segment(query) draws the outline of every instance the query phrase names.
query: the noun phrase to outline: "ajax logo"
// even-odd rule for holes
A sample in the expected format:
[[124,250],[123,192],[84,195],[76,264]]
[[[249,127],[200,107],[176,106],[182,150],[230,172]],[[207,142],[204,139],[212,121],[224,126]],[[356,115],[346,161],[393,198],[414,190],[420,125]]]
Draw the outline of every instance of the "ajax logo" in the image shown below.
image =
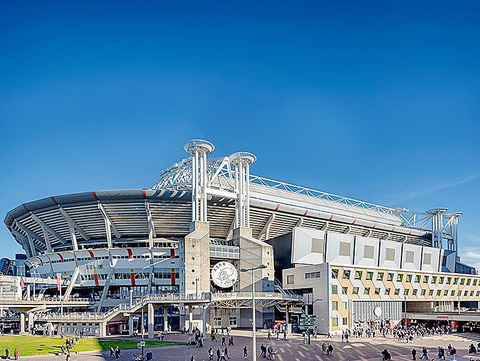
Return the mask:
[[228,288],[232,286],[237,281],[238,275],[236,268],[232,264],[228,262],[223,261],[215,264],[212,269],[211,274],[212,279],[215,285],[222,288]]

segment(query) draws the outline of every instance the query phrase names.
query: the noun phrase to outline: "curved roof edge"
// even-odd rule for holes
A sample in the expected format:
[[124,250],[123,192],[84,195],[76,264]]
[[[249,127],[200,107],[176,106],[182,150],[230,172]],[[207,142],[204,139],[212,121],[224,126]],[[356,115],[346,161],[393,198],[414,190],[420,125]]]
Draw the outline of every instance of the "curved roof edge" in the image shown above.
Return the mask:
[[60,195],[43,198],[38,200],[25,203],[7,212],[4,222],[9,227],[15,218],[18,218],[25,214],[38,210],[56,206],[65,206],[73,204],[89,202],[112,201],[120,199],[123,200],[161,200],[165,201],[172,200],[181,200],[187,202],[191,200],[191,191],[188,190],[180,191],[160,190],[150,189],[128,189],[124,190],[109,190],[85,192]]

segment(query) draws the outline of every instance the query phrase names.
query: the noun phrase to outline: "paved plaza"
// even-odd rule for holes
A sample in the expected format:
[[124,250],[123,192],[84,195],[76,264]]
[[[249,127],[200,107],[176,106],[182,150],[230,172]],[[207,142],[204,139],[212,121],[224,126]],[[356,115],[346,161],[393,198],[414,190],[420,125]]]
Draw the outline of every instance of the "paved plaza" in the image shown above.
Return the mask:
[[[278,352],[275,359],[282,361],[320,360],[339,360],[346,361],[381,360],[381,352],[384,348],[388,349],[392,356],[392,360],[412,360],[411,353],[412,348],[417,348],[417,360],[421,355],[421,347],[426,346],[429,351],[429,360],[437,359],[437,347],[442,346],[446,348],[450,342],[458,351],[457,360],[469,360],[472,356],[476,359],[476,355],[468,355],[467,348],[472,341],[477,345],[480,340],[480,335],[467,333],[456,335],[434,336],[417,339],[412,343],[398,342],[390,337],[384,338],[380,337],[374,338],[354,338],[348,343],[342,343],[339,337],[328,339],[322,336],[311,340],[311,344],[305,345],[299,335],[293,335],[286,341],[273,339],[267,340],[266,334],[261,333],[257,342],[258,349],[261,344],[272,345]],[[204,348],[198,348],[194,346],[177,346],[155,347],[146,350],[152,352],[154,360],[188,361],[193,354],[196,361],[208,360],[207,350],[211,345],[216,353],[217,348],[223,349],[220,336],[218,343],[206,340]],[[232,331],[236,345],[228,347],[230,360],[243,360],[243,347],[247,345],[249,352],[247,360],[252,360],[251,353],[251,338],[247,331]],[[86,353],[72,354],[72,361],[79,361],[96,360],[101,361],[110,359],[108,352],[92,352]],[[22,360],[42,361],[63,360],[65,356],[36,356],[32,357],[21,357]],[[140,350],[123,350],[119,360],[133,360],[134,356],[139,354]],[[321,351],[322,342],[330,342],[334,348],[333,356],[323,355]],[[188,335],[171,334],[166,336],[166,340],[179,341],[187,341]],[[264,360],[257,352],[257,360]],[[480,353],[477,358],[480,360]],[[215,355],[214,360],[218,360]]]

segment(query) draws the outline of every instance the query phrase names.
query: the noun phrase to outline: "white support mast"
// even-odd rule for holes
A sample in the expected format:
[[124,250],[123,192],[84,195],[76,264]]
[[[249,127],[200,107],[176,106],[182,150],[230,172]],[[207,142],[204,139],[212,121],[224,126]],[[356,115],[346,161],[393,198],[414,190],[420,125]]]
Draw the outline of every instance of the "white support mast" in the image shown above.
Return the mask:
[[230,162],[235,168],[235,186],[236,198],[235,225],[237,227],[250,227],[250,172],[249,168],[257,159],[254,154],[247,152],[237,152],[228,157]]
[[205,140],[194,139],[187,142],[184,146],[185,151],[192,156],[192,221],[200,221],[207,222],[207,156],[213,152],[215,148],[213,144]]

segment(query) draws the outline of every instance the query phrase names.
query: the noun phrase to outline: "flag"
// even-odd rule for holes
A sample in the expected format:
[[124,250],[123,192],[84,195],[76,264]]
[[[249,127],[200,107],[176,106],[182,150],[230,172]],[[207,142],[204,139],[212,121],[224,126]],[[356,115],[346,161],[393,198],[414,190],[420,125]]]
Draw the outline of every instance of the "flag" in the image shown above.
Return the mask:
[[22,289],[25,288],[25,283],[23,278],[21,275],[20,280],[20,284]]
[[57,287],[60,292],[61,290],[61,274],[59,273],[57,273]]

